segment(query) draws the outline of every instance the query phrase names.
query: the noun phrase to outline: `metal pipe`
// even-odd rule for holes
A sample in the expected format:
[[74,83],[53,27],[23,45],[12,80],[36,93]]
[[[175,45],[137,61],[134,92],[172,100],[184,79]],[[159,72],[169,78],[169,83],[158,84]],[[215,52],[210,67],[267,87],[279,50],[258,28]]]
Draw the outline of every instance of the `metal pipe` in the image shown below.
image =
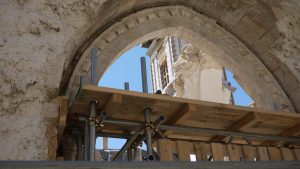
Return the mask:
[[161,125],[157,127],[163,130],[168,130],[183,131],[194,132],[207,133],[215,135],[230,136],[240,137],[244,137],[255,138],[261,140],[272,140],[277,141],[294,142],[299,143],[300,141],[300,137],[285,137],[270,135],[258,134],[250,133],[246,133],[230,131],[215,129],[204,128],[190,127],[184,126],[166,125]]
[[127,160],[129,161],[133,161],[134,158],[133,151],[134,153],[133,149],[129,148],[128,150],[127,148]]
[[[152,152],[155,158],[156,159],[160,161],[160,159],[159,154],[155,151],[153,147],[152,148]],[[144,140],[143,140],[146,145],[147,145],[147,142]]]
[[141,57],[140,59],[141,63],[141,69],[142,77],[142,81],[143,93],[148,93],[148,89],[147,76],[146,64],[146,60],[145,57]]
[[84,83],[84,79],[83,76],[80,76],[80,85],[81,87]]
[[91,66],[91,83],[92,85],[96,85],[97,87],[97,79],[96,81],[97,77],[96,69],[97,65],[97,50],[98,49],[94,48],[92,50]]
[[166,139],[166,137],[158,128],[156,131],[157,136],[163,139]]
[[[95,141],[96,129],[95,118],[96,114],[97,102],[96,101],[92,101],[90,104],[91,113],[90,116],[90,128],[89,130],[90,134],[89,143],[90,146],[89,151],[89,159],[90,161],[94,161],[95,159]],[[96,72],[97,66],[97,49],[95,48],[92,49],[91,67],[91,84],[97,86],[97,76]]]
[[90,154],[89,152],[90,161],[94,161],[95,159],[95,150],[96,130],[95,118],[97,105],[96,101],[92,101],[90,104],[91,113],[90,116],[90,141],[89,139],[90,143]]
[[107,116],[107,112],[103,111],[104,112],[101,112],[99,116],[98,115],[97,119],[100,125],[102,125],[104,121]]
[[139,134],[143,129],[143,127],[141,127],[136,130],[134,135],[129,139],[127,141],[117,154],[114,156],[113,161],[118,160],[124,153],[132,144],[136,139]]
[[116,138],[120,138],[127,139],[132,137],[134,135],[126,134],[122,134],[112,133],[100,132],[102,133],[97,133],[97,137],[103,137]]
[[104,123],[106,123],[115,125],[129,127],[127,126],[134,127],[140,127],[144,126],[144,123],[140,122],[127,120],[123,120],[115,119],[108,118],[104,120]]
[[148,160],[153,160],[154,158],[152,151],[152,138],[151,131],[150,116],[151,109],[147,108],[144,111],[145,125],[146,123],[145,130],[146,137],[147,147],[147,156]]
[[[98,115],[100,116],[97,116],[97,118],[98,124],[96,124],[100,126],[97,126],[97,127],[101,126],[99,127],[102,128],[103,126],[103,122],[107,116],[107,112],[103,111]],[[107,150],[108,148],[108,142],[107,137],[99,136],[103,138],[103,143],[102,141],[103,145],[103,150]]]
[[164,116],[160,116],[153,122],[153,126],[156,127],[163,123],[165,121],[165,117]]
[[[298,143],[300,142],[300,138],[298,137],[286,137],[271,135],[261,134],[249,133],[245,133],[233,131],[229,131],[216,129],[203,128],[191,127],[184,126],[170,125],[159,125],[158,128],[162,130],[168,130],[196,132],[204,133],[208,133],[213,135],[230,136],[237,137],[241,137],[256,138],[262,140],[268,140],[281,141]],[[130,127],[128,126],[135,127],[139,127],[145,125],[141,122],[124,120],[110,119],[103,120],[105,124],[106,123],[122,126],[125,126]]]
[[230,144],[231,144],[234,138],[232,135],[230,138],[229,136],[229,139],[227,143]]
[[246,137],[243,137],[243,138],[247,143],[248,145],[252,145],[251,141]]
[[[136,140],[134,144],[134,145],[131,146],[135,148],[137,147],[137,146],[141,144],[141,142],[146,141],[146,133],[141,134],[143,135],[139,135],[139,136]],[[161,116],[159,117],[155,120],[153,124],[153,128],[154,128],[156,129],[158,125],[159,125],[165,120],[164,116]]]
[[127,91],[129,91],[129,82],[125,82],[124,85],[124,89]]
[[89,127],[87,119],[83,117],[79,117],[79,121],[83,121],[85,124],[84,139],[84,161],[88,161],[89,147]]
[[80,161],[82,160],[82,134],[80,133],[78,134],[77,143],[77,160]]

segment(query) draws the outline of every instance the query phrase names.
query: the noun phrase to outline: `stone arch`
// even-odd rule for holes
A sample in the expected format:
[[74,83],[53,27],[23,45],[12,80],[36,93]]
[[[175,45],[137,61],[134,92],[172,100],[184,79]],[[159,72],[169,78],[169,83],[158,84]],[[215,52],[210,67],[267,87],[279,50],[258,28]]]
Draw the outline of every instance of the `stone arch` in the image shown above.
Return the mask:
[[241,84],[255,101],[258,107],[269,109],[278,110],[294,111],[292,104],[280,86],[269,71],[253,52],[251,51],[235,37],[223,28],[214,20],[189,8],[181,6],[166,6],[153,8],[143,10],[125,17],[121,21],[114,24],[101,33],[89,46],[83,53],[75,69],[68,85],[67,94],[73,98],[79,85],[79,77],[84,76],[88,77],[90,69],[90,55],[92,46],[98,48],[99,52],[98,74],[99,78],[113,62],[118,57],[124,52],[136,44],[158,36],[175,35],[183,38],[192,43],[195,47],[200,48],[205,52],[212,53],[215,58],[219,60],[236,75]]

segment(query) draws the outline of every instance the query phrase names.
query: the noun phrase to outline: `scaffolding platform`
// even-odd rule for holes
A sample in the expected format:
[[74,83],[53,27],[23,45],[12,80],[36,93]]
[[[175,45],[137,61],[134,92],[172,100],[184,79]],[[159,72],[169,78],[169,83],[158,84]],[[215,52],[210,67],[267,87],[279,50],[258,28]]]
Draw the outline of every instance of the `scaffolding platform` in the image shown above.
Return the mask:
[[[90,101],[97,101],[97,112],[103,111],[107,112],[107,119],[121,120],[143,124],[144,120],[143,110],[147,108],[151,108],[151,122],[163,115],[166,119],[162,124],[161,130],[166,137],[173,139],[193,140],[209,142],[221,142],[235,136],[234,142],[239,143],[248,142],[243,135],[249,136],[253,145],[272,145],[279,142],[286,143],[290,140],[270,141],[267,136],[273,137],[288,138],[295,139],[293,145],[299,145],[300,133],[300,114],[285,112],[276,112],[254,108],[237,106],[182,98],[173,97],[159,94],[149,94],[101,87],[90,85],[83,85],[78,92],[77,97],[70,107],[69,115],[89,116],[90,112]],[[135,129],[134,125],[130,126],[111,124],[105,124],[105,120],[101,130],[104,133],[132,135]],[[173,129],[172,126],[183,127]],[[188,129],[184,131],[184,126]],[[223,135],[218,135],[219,132]]]

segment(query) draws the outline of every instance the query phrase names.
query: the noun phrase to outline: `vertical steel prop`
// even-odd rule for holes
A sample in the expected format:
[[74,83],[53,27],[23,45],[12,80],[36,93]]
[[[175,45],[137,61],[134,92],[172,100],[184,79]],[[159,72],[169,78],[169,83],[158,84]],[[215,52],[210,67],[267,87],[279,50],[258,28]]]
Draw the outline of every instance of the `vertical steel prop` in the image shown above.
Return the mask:
[[96,126],[95,119],[97,103],[94,101],[93,100],[90,104],[90,106],[91,110],[90,108],[91,113],[89,119],[90,123],[89,121],[90,127],[90,139],[89,137],[90,145],[90,151],[89,155],[90,161],[94,161],[95,159],[95,143],[96,137],[95,139],[96,133]]
[[129,91],[129,82],[125,82],[124,85],[124,89],[127,91]]
[[77,139],[77,160],[80,161],[82,160],[82,133],[79,133]]
[[[89,137],[90,144],[90,148],[89,159],[90,161],[94,161],[95,159],[95,152],[96,128],[95,119],[96,115],[97,103],[96,101],[91,101],[90,106],[90,115],[89,119],[90,123],[90,139]],[[98,49],[94,48],[92,50],[91,68],[91,84],[97,86],[97,77],[96,73],[97,59],[97,50]]]
[[[151,161],[155,159],[154,158],[152,151],[152,138],[151,127],[150,116],[151,110],[150,108],[146,108],[145,110],[144,108],[145,126],[146,139],[147,151],[147,159]],[[143,93],[148,93],[147,73],[146,66],[146,61],[145,57],[141,57],[140,59],[141,63],[141,67],[142,81]]]
[[127,160],[129,161],[133,161],[134,157],[133,151],[134,152],[132,148],[131,150],[130,146],[127,150]]
[[[127,160],[129,161],[133,161],[133,160],[135,157],[135,152],[130,146],[127,150]],[[127,91],[129,91],[129,82],[125,82],[124,85],[124,89]]]
[[96,71],[97,65],[97,50],[98,49],[94,48],[92,50],[91,66],[91,83],[92,85],[96,85],[97,87],[97,75]]
[[146,64],[146,60],[145,57],[141,57],[140,59],[141,63],[141,69],[142,77],[142,81],[143,93],[148,93],[148,89],[147,76]]
[[83,121],[85,126],[84,135],[84,161],[88,161],[89,159],[89,127],[88,120],[84,117],[79,117],[79,121]]
[[147,108],[144,110],[145,126],[146,139],[147,151],[147,159],[151,161],[155,159],[154,158],[152,151],[152,137],[151,128],[150,117],[151,109]]

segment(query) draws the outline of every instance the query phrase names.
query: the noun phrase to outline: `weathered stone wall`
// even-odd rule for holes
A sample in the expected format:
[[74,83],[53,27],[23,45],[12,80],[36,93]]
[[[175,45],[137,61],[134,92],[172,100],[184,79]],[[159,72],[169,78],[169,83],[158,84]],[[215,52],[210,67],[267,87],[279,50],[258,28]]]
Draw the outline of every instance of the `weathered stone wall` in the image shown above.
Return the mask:
[[180,6],[167,6],[148,9],[135,13],[114,24],[96,38],[82,55],[79,60],[70,81],[67,92],[69,96],[74,96],[79,86],[79,80],[80,76],[89,77],[90,73],[90,57],[92,48],[98,48],[99,54],[98,64],[99,68],[97,71],[100,77],[113,61],[128,49],[141,42],[157,37],[174,35],[186,40],[191,43],[194,47],[202,50],[203,52],[208,53],[216,59],[235,74],[235,78],[237,79],[247,92],[255,101],[257,106],[261,108],[276,110],[295,111],[289,99],[276,80],[257,56],[236,38],[231,34],[220,26],[216,21],[202,14],[196,12],[188,8]]
[[[218,25],[234,35],[239,40],[244,43],[246,47],[252,51],[267,69],[255,69],[255,74],[258,79],[262,78],[273,85],[271,98],[280,103],[285,103],[291,101],[296,111],[300,111],[300,104],[299,41],[300,37],[299,10],[300,1],[296,0],[274,1],[263,0],[237,1],[161,0],[130,0],[126,1],[116,0],[103,1],[97,0],[19,0],[15,1],[0,1],[0,132],[1,160],[12,159],[19,160],[54,159],[56,142],[56,125],[58,113],[57,106],[54,99],[59,93],[64,94],[68,86],[73,85],[79,79],[73,78],[73,82],[69,85],[70,80],[79,60],[83,59],[80,63],[85,62],[83,55],[93,41],[112,25],[126,16],[146,8],[170,5],[181,5],[215,20]],[[152,14],[144,18],[141,17],[133,23],[128,23],[126,29],[146,21],[156,22]],[[104,44],[98,44],[99,49],[121,34],[123,30],[119,29],[115,36],[106,36],[106,39],[100,39],[98,43],[104,40]],[[127,36],[123,35],[122,45],[135,42],[131,35],[136,29],[130,29]],[[175,29],[168,28],[162,32],[154,32],[146,37],[154,37],[158,33],[165,34]],[[102,60],[106,67],[111,64],[115,56]],[[171,26],[169,21],[161,19],[161,28]],[[106,54],[117,53],[113,48],[114,44],[110,44],[111,49],[107,49]],[[136,30],[143,30],[145,35],[149,24]],[[279,105],[280,110],[290,104]],[[179,13],[179,15],[188,17],[188,13]],[[232,42],[231,39],[222,39],[228,43]],[[121,53],[127,49],[115,49]],[[265,76],[267,70],[272,76]],[[241,56],[241,60],[250,58]],[[79,76],[81,72],[76,72],[75,76]],[[273,84],[273,76],[277,82]],[[239,49],[232,47],[234,51]],[[161,15],[153,15],[165,17]]]
[[81,32],[92,24],[92,17],[94,9],[101,4],[101,1],[80,1],[24,0],[16,1],[0,1],[0,110],[0,143],[1,149],[0,156],[0,160],[20,160],[55,159],[58,109],[53,99],[58,96],[59,85],[66,60],[67,56],[71,56],[78,44],[78,40],[81,36]]

